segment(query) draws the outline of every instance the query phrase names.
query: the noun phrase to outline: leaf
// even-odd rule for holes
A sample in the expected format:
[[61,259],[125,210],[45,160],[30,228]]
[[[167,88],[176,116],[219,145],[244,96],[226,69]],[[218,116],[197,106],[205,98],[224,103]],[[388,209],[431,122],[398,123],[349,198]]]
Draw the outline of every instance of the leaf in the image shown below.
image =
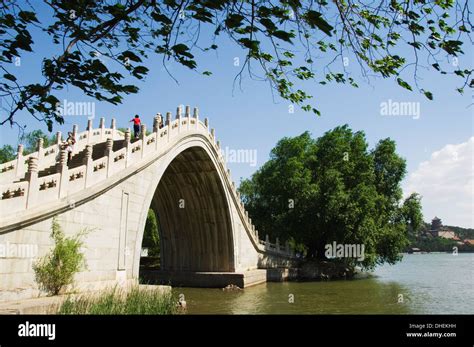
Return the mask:
[[295,37],[294,36],[293,34],[282,30],[278,30],[274,32],[273,31],[272,35],[282,40],[287,42],[292,43],[291,38]]
[[262,18],[261,20],[260,18],[260,23],[265,26],[266,29],[271,32],[277,29],[276,25],[273,22],[273,21],[268,18]]
[[402,87],[408,90],[412,91],[412,87],[406,82],[400,78],[397,78],[397,83]]
[[333,27],[323,18],[321,13],[311,10],[310,10],[305,14],[305,18],[307,22],[312,28],[316,28],[316,27],[321,30],[329,36],[332,36],[331,30],[333,30]]
[[239,27],[242,25],[242,22],[245,17],[243,15],[237,14],[231,14],[226,18],[225,22],[226,26],[231,29]]
[[212,74],[212,72],[210,71],[204,71],[202,74],[206,76],[211,76]]
[[23,21],[28,22],[38,22],[38,21],[34,12],[26,11],[20,11],[18,14],[18,15]]
[[3,75],[4,78],[11,81],[15,82],[17,80],[15,76],[11,74],[7,73]]
[[424,94],[429,100],[433,100],[433,96],[431,92],[428,91],[424,91]]
[[122,59],[125,60],[125,58],[128,58],[128,60],[136,62],[140,62],[142,61],[140,57],[139,57],[133,52],[129,50],[122,52]]
[[255,40],[251,40],[248,38],[241,38],[239,41],[243,46],[255,52],[258,51],[259,45],[260,42]]
[[171,49],[178,55],[180,55],[185,56],[189,58],[193,58],[194,57],[189,51],[189,49],[187,45],[181,43],[181,44],[174,45]]

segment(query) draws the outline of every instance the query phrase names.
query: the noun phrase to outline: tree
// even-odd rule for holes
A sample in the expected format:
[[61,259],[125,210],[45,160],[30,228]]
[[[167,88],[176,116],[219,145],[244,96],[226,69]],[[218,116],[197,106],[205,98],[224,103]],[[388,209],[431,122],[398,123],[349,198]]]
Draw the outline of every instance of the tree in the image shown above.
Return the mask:
[[33,152],[37,151],[37,143],[38,139],[43,138],[43,147],[48,147],[55,143],[56,139],[56,135],[51,136],[44,133],[42,130],[38,129],[32,131],[28,133],[24,133],[20,138],[20,142],[24,144],[24,154],[29,154]]
[[10,145],[5,145],[1,148],[0,149],[0,163],[3,163],[14,160],[16,157],[16,152],[12,146]]
[[421,202],[421,196],[416,193],[412,193],[409,197],[405,199],[402,208],[402,215],[406,224],[409,226],[409,232],[416,236],[423,226],[424,225],[423,218]]
[[44,256],[38,259],[33,265],[33,269],[35,273],[35,279],[41,289],[52,295],[57,295],[67,286],[73,284],[75,275],[85,268],[85,257],[81,250],[83,243],[82,239],[89,231],[83,230],[71,237],[66,237],[61,227],[56,218],[53,217],[51,233],[51,237],[54,243],[54,247]]
[[144,247],[148,248],[148,255],[154,257],[158,257],[160,254],[160,241],[159,237],[158,222],[154,210],[150,209],[148,211],[147,217],[142,244]]
[[[405,174],[405,161],[397,154],[394,141],[387,139],[382,140],[370,151],[363,132],[354,132],[346,125],[327,132],[318,139],[313,140],[308,132],[294,138],[283,138],[271,152],[270,159],[249,179],[243,181],[239,187],[245,206],[261,234],[267,234],[304,245],[310,258],[325,259],[325,246],[333,242],[340,244],[362,244],[365,248],[365,259],[359,264],[368,268],[384,262],[393,263],[400,259],[399,254],[407,246],[407,225],[418,228],[420,224],[421,207],[418,195],[414,195],[401,206],[401,191],[400,184]],[[356,263],[353,259],[344,259],[349,266]]]
[[[89,96],[115,104],[121,103],[124,95],[138,92],[137,85],[124,83],[124,73],[141,80],[149,73],[144,61],[156,53],[164,64],[171,59],[188,68],[199,71],[195,52],[211,52],[218,49],[219,38],[224,35],[230,43],[242,48],[245,57],[235,81],[240,82],[245,71],[253,78],[267,81],[279,96],[301,106],[304,110],[319,113],[315,105],[309,103],[311,96],[300,87],[300,82],[315,81],[323,85],[329,83],[347,83],[357,88],[357,83],[346,67],[348,59],[361,66],[363,79],[373,75],[394,79],[403,88],[410,90],[414,88],[432,100],[433,94],[422,86],[418,75],[421,68],[429,68],[444,74],[454,75],[462,79],[458,91],[462,93],[473,71],[460,65],[457,57],[463,54],[463,40],[471,41],[472,25],[468,0],[440,0],[429,2],[425,0],[383,0],[376,3],[357,0],[312,1],[290,0],[274,1],[270,0],[248,1],[226,0],[189,0],[71,1],[56,0],[39,2],[4,0],[0,6],[0,60],[4,78],[0,90],[7,101],[4,109],[6,116],[0,124],[15,124],[18,111],[25,110],[38,119],[43,120],[51,130],[54,122],[64,123],[56,91],[68,86],[75,86]],[[51,51],[61,50],[59,55],[47,57],[42,62],[43,80],[24,85],[15,74],[14,66],[25,52],[31,52],[40,35],[46,34],[55,46]],[[46,8],[43,18],[38,18],[36,7]],[[200,71],[204,75],[211,76],[211,71]],[[103,59],[109,60],[111,64],[104,65]]]
[[[41,130],[38,129],[28,133],[23,133],[19,140],[24,146],[23,154],[26,155],[37,151],[37,142],[39,138],[43,138],[43,147],[48,147],[56,142],[56,135],[50,136],[46,134]],[[16,159],[17,152],[12,146],[7,144],[0,148],[0,163],[4,163]]]

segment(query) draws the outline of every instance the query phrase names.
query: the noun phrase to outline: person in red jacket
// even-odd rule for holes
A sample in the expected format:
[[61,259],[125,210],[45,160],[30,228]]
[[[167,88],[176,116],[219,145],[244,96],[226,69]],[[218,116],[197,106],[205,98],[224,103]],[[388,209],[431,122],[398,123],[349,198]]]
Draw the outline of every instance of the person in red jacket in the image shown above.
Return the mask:
[[135,115],[135,117],[129,122],[133,122],[134,136],[136,138],[138,138],[140,131],[141,121],[139,115]]

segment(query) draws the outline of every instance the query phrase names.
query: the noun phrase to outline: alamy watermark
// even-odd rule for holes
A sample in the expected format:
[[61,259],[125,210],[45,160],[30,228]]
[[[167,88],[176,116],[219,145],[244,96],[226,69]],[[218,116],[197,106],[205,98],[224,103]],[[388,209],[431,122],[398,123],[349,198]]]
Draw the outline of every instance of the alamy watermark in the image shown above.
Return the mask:
[[330,259],[339,258],[355,258],[359,261],[363,261],[365,258],[365,244],[337,244],[335,241],[331,244],[325,244],[325,254],[326,258]]
[[33,244],[11,243],[7,241],[6,243],[0,243],[0,258],[36,258],[38,254],[38,244]]
[[257,149],[233,149],[226,147],[221,150],[223,156],[226,163],[242,163],[247,164],[252,167],[255,167],[257,163]]
[[64,99],[62,103],[57,103],[55,112],[59,116],[65,117],[66,116],[86,116],[90,119],[94,119],[96,114],[95,107],[95,102],[75,102]]
[[46,324],[30,323],[28,320],[24,323],[18,325],[18,337],[44,337],[51,341],[55,340],[56,334],[56,326],[54,323],[50,324]]
[[380,114],[383,116],[409,116],[415,119],[420,119],[420,102],[407,102],[393,101],[392,99],[388,99],[388,100],[380,103]]

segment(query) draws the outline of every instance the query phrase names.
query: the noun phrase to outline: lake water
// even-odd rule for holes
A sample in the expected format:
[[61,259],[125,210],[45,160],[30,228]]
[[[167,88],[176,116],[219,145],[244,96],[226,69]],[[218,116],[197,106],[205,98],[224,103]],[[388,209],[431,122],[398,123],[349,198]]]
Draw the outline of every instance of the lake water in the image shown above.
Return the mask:
[[189,314],[474,314],[474,253],[454,255],[450,254],[431,254],[405,255],[402,261],[394,265],[382,265],[373,272],[373,277],[365,279],[321,282],[296,282],[268,283],[248,288],[241,291],[225,291],[221,289],[173,288],[175,295],[184,294]]

